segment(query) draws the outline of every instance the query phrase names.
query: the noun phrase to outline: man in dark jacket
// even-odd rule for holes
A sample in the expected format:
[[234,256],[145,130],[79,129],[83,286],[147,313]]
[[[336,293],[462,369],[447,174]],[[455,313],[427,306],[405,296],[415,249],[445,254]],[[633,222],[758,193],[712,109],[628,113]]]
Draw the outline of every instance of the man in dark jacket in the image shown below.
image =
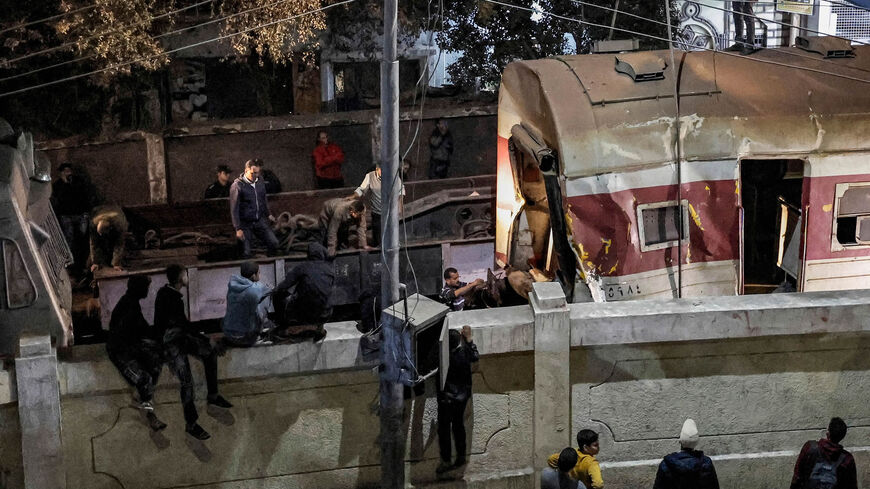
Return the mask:
[[831,489],[857,489],[857,474],[855,461],[851,453],[845,450],[840,443],[846,435],[847,427],[844,421],[840,417],[835,417],[830,420],[825,438],[815,441],[807,441],[802,448],[795,465],[793,477],[790,489],[826,488]]
[[267,201],[265,184],[259,179],[262,161],[258,159],[246,161],[244,173],[233,182],[230,188],[230,203],[231,217],[236,235],[236,239],[240,242],[243,256],[251,257],[251,243],[255,235],[266,244],[268,252],[273,255],[276,251],[279,243],[270,226],[270,221],[274,221],[274,217],[270,214]]
[[156,331],[148,324],[143,315],[139,301],[148,296],[150,285],[150,277],[142,275],[137,275],[129,278],[126,292],[119,300],[112,311],[106,347],[109,358],[122,376],[137,392],[137,406],[145,415],[151,428],[156,432],[163,429],[167,426],[155,416],[152,399],[162,366],[162,348],[156,337]]
[[286,332],[291,337],[312,336],[315,342],[323,338],[326,333],[321,326],[333,312],[329,300],[335,278],[332,262],[326,261],[326,250],[321,244],[314,242],[308,245],[308,261],[295,266],[274,290],[272,299],[277,323],[281,325],[294,321],[303,324],[287,327]]
[[680,435],[681,451],[672,453],[666,456],[660,464],[655,478],[654,489],[718,489],[719,485],[717,475],[711,459],[704,455],[702,451],[694,450],[699,440],[699,434],[695,422],[691,419],[687,419],[684,423]]
[[161,336],[168,364],[179,380],[180,384],[180,394],[186,426],[186,432],[195,438],[203,441],[211,436],[197,423],[198,415],[195,404],[195,389],[189,363],[188,355],[193,355],[203,362],[208,392],[207,401],[210,407],[229,409],[232,405],[218,393],[217,368],[217,354],[208,337],[194,327],[186,315],[181,289],[187,285],[188,279],[183,267],[179,265],[169,265],[166,270],[168,283],[158,291],[155,302],[154,321],[156,330]]
[[216,179],[204,192],[203,199],[228,198],[231,184],[230,180],[232,170],[226,165],[219,165],[216,169]]
[[430,154],[429,179],[442,179],[447,177],[450,164],[450,160],[453,150],[453,138],[448,128],[446,120],[439,118],[429,140]]
[[[461,334],[455,330],[449,331],[448,339],[450,352],[449,359],[449,367],[444,387],[437,393],[438,411],[438,431],[439,447],[441,462],[435,472],[441,473],[466,465],[466,433],[464,425],[464,414],[467,403],[472,394],[471,364],[479,360],[479,354],[476,346],[472,340],[472,332],[470,326],[462,326]],[[451,431],[454,439],[457,455],[455,463],[451,464],[451,446],[450,439]]]

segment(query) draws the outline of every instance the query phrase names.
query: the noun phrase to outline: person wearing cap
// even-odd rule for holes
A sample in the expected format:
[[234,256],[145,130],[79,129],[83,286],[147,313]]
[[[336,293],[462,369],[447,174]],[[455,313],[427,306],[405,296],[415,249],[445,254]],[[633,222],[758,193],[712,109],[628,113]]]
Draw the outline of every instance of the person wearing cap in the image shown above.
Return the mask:
[[225,315],[222,322],[225,343],[235,346],[253,346],[257,341],[264,326],[268,324],[266,318],[267,314],[266,305],[264,301],[270,291],[259,280],[258,263],[251,261],[241,263],[240,270],[240,275],[232,275],[228,285]]
[[[570,477],[581,482],[589,489],[602,489],[604,485],[599,464],[595,457],[600,451],[598,435],[594,430],[584,429],[578,432],[576,437],[578,445],[576,451],[579,459],[569,473]],[[561,453],[555,453],[548,458],[548,466],[555,469],[559,468],[559,460]]]
[[695,422],[691,418],[684,421],[679,438],[681,450],[665,456],[658,468],[654,485],[654,489],[719,489],[718,478],[712,460],[701,451],[695,449],[699,441],[699,433]]
[[570,473],[578,461],[578,455],[575,449],[569,447],[562,450],[559,455],[557,469],[546,467],[541,471],[540,484],[541,489],[586,489],[585,484],[570,477]]
[[[380,246],[380,240],[382,231],[381,227],[382,205],[381,194],[382,184],[380,163],[378,163],[374,171],[367,173],[359,187],[357,187],[352,195],[346,198],[352,200],[359,198],[364,198],[366,206],[370,209],[371,213],[372,239],[369,244],[374,247]],[[405,189],[403,184],[400,196],[405,196]]]
[[226,165],[219,165],[216,169],[216,179],[204,192],[203,199],[228,198],[230,193],[230,182],[232,170]]

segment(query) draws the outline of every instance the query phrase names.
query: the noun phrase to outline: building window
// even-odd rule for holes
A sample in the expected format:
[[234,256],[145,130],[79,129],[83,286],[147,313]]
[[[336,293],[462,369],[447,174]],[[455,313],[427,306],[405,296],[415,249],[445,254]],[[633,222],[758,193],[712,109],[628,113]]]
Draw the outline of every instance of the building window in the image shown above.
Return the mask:
[[[688,201],[683,199],[678,207],[677,201],[670,201],[648,204],[642,204],[637,206],[637,216],[641,251],[648,251],[662,249],[676,246],[679,240],[686,241],[688,237]],[[682,232],[680,232],[680,211],[682,215]]]
[[832,235],[832,252],[850,247],[870,245],[870,181],[862,183],[849,183],[837,184],[835,196],[835,218]]

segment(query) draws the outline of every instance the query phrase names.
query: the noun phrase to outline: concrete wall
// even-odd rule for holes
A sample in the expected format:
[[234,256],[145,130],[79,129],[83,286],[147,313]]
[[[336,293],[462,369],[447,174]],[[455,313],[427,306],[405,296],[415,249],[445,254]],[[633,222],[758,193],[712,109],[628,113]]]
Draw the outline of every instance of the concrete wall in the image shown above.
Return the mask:
[[[535,472],[545,464],[544,456],[571,443],[577,430],[588,427],[600,432],[602,470],[608,488],[651,487],[660,457],[677,449],[677,437],[684,418],[695,418],[701,433],[700,448],[713,457],[722,487],[786,487],[797,452],[805,440],[820,438],[830,416],[842,416],[851,427],[844,443],[856,456],[861,486],[870,485],[870,434],[864,389],[870,380],[869,337],[863,319],[870,314],[870,292],[858,291],[771,296],[564,306],[557,296],[535,284],[534,305],[448,314],[451,329],[470,323],[483,358],[474,370],[474,396],[467,413],[471,455],[467,469],[443,481],[433,474],[437,464],[436,405],[432,391],[406,402],[407,479],[417,487],[534,487]],[[98,346],[73,347],[59,364],[67,487],[110,488],[377,487],[379,478],[376,358],[361,355],[358,334],[351,323],[329,323],[325,342],[231,350],[219,363],[222,392],[235,403],[231,419],[208,416],[201,401],[201,423],[214,437],[203,444],[185,438],[176,382],[165,370],[156,398],[158,412],[170,428],[153,437],[130,404],[130,392]],[[0,467],[20,471],[20,461],[5,446],[0,452]],[[15,437],[14,410],[0,408],[1,427]],[[565,383],[543,383],[559,368],[566,370]],[[193,361],[202,399],[202,376],[198,363]],[[560,339],[572,349],[557,348]]]
[[[197,201],[215,178],[214,169],[219,164],[227,164],[237,173],[241,173],[245,161],[256,156],[263,159],[267,168],[273,170],[281,181],[284,192],[315,189],[313,166],[310,155],[319,129],[328,130],[331,139],[343,148],[347,159],[343,169],[347,187],[358,185],[379,156],[379,111],[360,111],[344,113],[216,121],[190,122],[189,126],[169,128],[163,134],[129,133],[114,141],[88,143],[76,140],[48,141],[38,145],[51,159],[53,173],[60,162],[69,161],[88,174],[98,192],[108,201],[127,206],[155,203]],[[495,174],[496,164],[495,142],[496,126],[495,107],[484,107],[437,109],[427,110],[415,140],[414,136],[419,114],[407,112],[401,114],[400,137],[402,154],[415,142],[406,158],[411,162],[409,181],[427,179],[429,154],[428,139],[439,116],[447,118],[454,137],[454,151],[449,177]],[[150,152],[146,139],[152,143]]]

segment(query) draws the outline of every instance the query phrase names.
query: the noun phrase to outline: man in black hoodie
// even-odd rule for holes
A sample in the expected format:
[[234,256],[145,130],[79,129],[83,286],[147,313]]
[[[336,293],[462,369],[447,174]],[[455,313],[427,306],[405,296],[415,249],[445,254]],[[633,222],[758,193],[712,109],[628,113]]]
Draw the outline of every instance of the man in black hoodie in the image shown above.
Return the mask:
[[277,324],[285,326],[291,321],[303,324],[290,326],[285,330],[290,337],[313,336],[315,342],[323,338],[326,334],[321,325],[333,314],[329,299],[335,279],[333,263],[326,260],[327,250],[319,243],[313,242],[308,245],[308,260],[294,267],[273,291],[273,304]]
[[156,417],[152,401],[154,392],[163,363],[161,346],[156,337],[156,331],[148,324],[143,315],[139,301],[148,296],[151,281],[148,276],[137,275],[129,278],[126,292],[119,300],[112,311],[106,347],[109,358],[122,376],[137,392],[137,406],[145,415],[151,428],[155,431],[163,430],[167,425]]
[[857,489],[857,477],[855,460],[850,452],[846,451],[840,443],[847,433],[847,427],[844,421],[839,417],[835,417],[830,420],[825,438],[815,441],[811,440],[806,442],[802,448],[795,465],[792,483],[790,489],[805,489],[823,487],[833,489]]
[[227,409],[233,406],[218,393],[217,366],[217,354],[208,337],[195,328],[186,316],[181,289],[187,285],[188,281],[184,268],[179,265],[169,265],[166,270],[168,283],[158,291],[155,302],[154,323],[165,349],[168,364],[179,380],[180,384],[180,394],[186,426],[186,432],[198,440],[206,440],[211,436],[197,423],[198,415],[195,404],[195,389],[189,363],[188,355],[193,355],[203,362],[207,386],[207,401],[209,406]]
[[[479,354],[476,346],[472,340],[472,332],[470,326],[462,326],[461,333],[455,330],[450,330],[448,338],[450,352],[449,357],[449,367],[444,387],[437,393],[438,413],[438,434],[441,462],[435,472],[441,473],[463,466],[466,462],[466,433],[464,423],[464,414],[467,403],[472,394],[471,364],[479,361]],[[453,436],[457,454],[455,462],[451,465],[451,431]]]
[[654,485],[654,489],[719,489],[719,485],[717,475],[711,459],[704,455],[702,451],[694,450],[699,440],[699,436],[696,424],[692,419],[687,419],[684,423],[680,435],[681,451],[672,453],[665,457],[659,466]]
[[251,243],[255,235],[264,242],[270,254],[274,254],[279,244],[270,225],[274,218],[270,213],[268,206],[264,182],[259,177],[263,163],[259,158],[246,161],[244,173],[231,184],[229,198],[232,223],[235,230],[236,238],[240,245],[243,257],[251,257]]

